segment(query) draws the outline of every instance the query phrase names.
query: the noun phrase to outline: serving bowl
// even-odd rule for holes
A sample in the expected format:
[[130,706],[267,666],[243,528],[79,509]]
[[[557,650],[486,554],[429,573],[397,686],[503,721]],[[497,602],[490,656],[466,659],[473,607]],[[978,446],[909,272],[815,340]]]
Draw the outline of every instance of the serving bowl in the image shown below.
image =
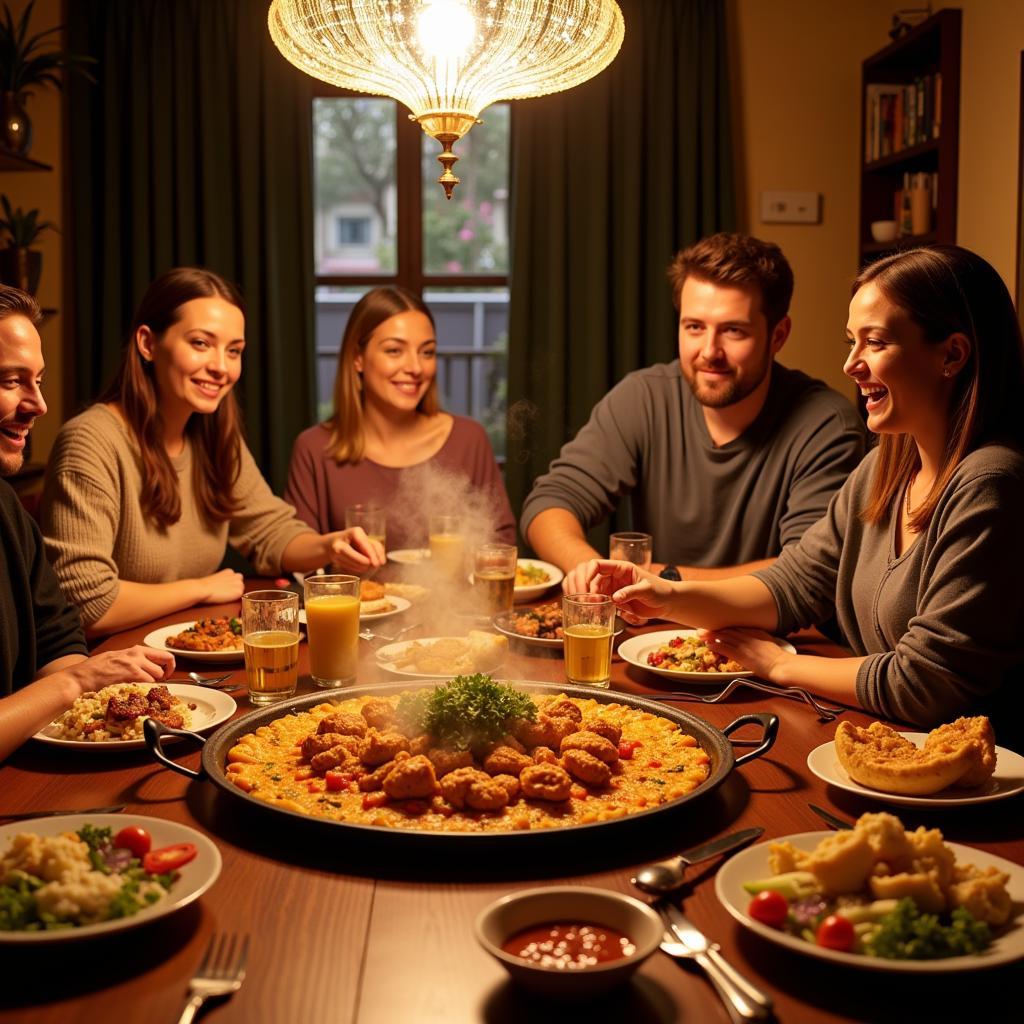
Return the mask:
[[[533,888],[506,895],[487,907],[475,918],[474,931],[480,944],[508,973],[515,982],[542,996],[560,999],[586,999],[605,992],[625,982],[660,945],[664,927],[658,914],[639,900],[613,891],[589,887],[567,886]],[[570,970],[535,964],[503,950],[502,945],[516,933],[551,922],[590,923],[614,929],[628,937],[636,949],[627,957]]]

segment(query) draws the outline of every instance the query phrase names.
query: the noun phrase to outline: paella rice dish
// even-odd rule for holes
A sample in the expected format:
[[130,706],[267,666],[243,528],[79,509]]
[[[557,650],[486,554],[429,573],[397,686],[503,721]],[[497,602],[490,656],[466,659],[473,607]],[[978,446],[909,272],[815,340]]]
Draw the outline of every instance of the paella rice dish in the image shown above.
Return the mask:
[[243,650],[242,623],[237,617],[202,618],[187,629],[166,639],[165,646],[170,649],[195,652],[238,651]]
[[227,754],[227,779],[241,790],[276,807],[351,824],[436,832],[503,832],[569,827],[621,818],[680,798],[700,786],[710,775],[710,755],[670,719],[626,705],[559,695],[532,695],[482,675],[457,678],[447,685],[382,696],[361,695],[336,704],[324,703],[303,712],[287,714],[241,737]]
[[744,667],[735,661],[728,659],[712,650],[706,642],[695,636],[676,636],[647,655],[647,664],[653,667],[666,670],[684,672],[730,673],[744,671]]
[[80,696],[47,730],[47,735],[57,739],[96,742],[142,740],[144,718],[151,717],[172,728],[192,728],[191,712],[197,708],[195,704],[185,702],[161,685],[119,684]]

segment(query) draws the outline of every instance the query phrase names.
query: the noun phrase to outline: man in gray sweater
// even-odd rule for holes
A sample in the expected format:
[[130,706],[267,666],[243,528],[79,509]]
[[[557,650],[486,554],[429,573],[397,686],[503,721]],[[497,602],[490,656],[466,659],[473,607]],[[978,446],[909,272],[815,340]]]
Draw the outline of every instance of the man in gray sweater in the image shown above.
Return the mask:
[[538,555],[568,570],[600,554],[589,545],[583,532],[611,513],[620,497],[631,498],[634,527],[654,535],[654,561],[677,565],[684,578],[724,577],[764,567],[824,514],[830,499],[864,456],[866,432],[851,402],[821,382],[774,362],[791,331],[788,309],[793,287],[792,270],[778,246],[748,236],[718,233],[678,253],[668,272],[679,314],[679,360],[630,373],[599,402],[586,424],[536,482],[521,511],[521,531]]

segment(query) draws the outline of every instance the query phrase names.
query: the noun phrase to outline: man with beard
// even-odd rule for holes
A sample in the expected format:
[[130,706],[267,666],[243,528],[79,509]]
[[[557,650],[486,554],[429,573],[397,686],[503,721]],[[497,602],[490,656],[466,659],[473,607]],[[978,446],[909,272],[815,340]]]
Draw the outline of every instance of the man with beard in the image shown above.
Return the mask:
[[[0,760],[71,705],[79,695],[113,684],[162,679],[173,671],[174,656],[139,646],[88,657],[78,612],[63,599],[55,574],[46,559],[41,534],[9,484],[0,479],[0,698]],[[44,368],[40,337],[36,328],[41,313],[34,299],[17,289],[0,285],[0,476],[12,475],[22,467],[26,440],[36,418],[47,412],[41,390]]]
[[830,499],[865,454],[865,430],[852,404],[822,382],[774,362],[790,333],[789,305],[793,287],[792,271],[779,247],[749,236],[722,233],[703,239],[678,254],[668,270],[679,315],[679,360],[630,373],[595,408],[589,420],[534,486],[522,509],[521,530],[539,556],[568,570],[598,555],[583,533],[613,511],[620,497],[631,498],[633,528],[653,534],[654,561],[677,565],[684,578],[714,578],[748,572],[766,566],[824,513]]

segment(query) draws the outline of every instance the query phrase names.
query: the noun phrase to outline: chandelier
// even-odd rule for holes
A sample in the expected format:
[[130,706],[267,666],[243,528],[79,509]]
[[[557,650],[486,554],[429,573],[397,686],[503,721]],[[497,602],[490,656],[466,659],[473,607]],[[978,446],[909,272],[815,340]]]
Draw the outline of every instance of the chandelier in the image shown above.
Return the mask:
[[272,0],[268,16],[270,36],[287,60],[311,76],[343,88],[391,97],[405,104],[426,134],[440,142],[443,172],[438,180],[449,199],[459,179],[451,169],[457,158],[451,147],[479,121],[479,113],[494,102],[538,96],[575,87],[602,71],[616,56],[624,35],[623,15],[614,0]]

